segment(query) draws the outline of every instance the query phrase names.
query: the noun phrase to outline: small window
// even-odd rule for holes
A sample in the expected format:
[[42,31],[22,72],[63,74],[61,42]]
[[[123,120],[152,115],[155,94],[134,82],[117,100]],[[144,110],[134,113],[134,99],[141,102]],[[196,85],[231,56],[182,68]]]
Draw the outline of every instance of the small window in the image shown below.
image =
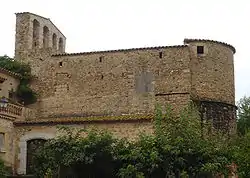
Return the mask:
[[159,58],[162,58],[163,56],[163,52],[159,52]]
[[197,46],[197,54],[204,54],[204,46]]
[[62,67],[63,63],[64,62],[59,62],[59,66]]
[[13,90],[9,91],[9,99],[13,99],[14,95],[13,91],[11,91]]
[[4,133],[0,133],[0,151],[3,150],[4,150],[5,136],[5,134]]
[[1,84],[8,79],[0,77],[0,84]]
[[99,62],[102,62],[104,58],[104,56],[100,56],[99,58]]

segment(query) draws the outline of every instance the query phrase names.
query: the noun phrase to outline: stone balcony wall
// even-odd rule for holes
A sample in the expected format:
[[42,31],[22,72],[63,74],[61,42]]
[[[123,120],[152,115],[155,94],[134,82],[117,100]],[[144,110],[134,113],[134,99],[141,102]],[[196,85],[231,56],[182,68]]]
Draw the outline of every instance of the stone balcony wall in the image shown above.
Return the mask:
[[18,119],[22,117],[23,113],[23,108],[24,108],[23,106],[14,104],[8,103],[6,107],[0,107],[0,115],[10,117],[8,118],[14,119]]

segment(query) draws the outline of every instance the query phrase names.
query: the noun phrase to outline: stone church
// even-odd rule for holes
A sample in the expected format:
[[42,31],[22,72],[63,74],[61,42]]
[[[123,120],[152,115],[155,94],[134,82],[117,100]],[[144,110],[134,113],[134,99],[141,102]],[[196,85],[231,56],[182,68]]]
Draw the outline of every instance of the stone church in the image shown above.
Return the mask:
[[116,137],[127,137],[134,140],[140,132],[152,133],[152,122],[156,103],[164,106],[170,103],[175,113],[192,101],[198,104],[202,118],[212,120],[215,128],[224,129],[231,133],[235,130],[236,115],[234,73],[234,55],[236,51],[234,47],[226,43],[212,40],[198,39],[185,39],[182,45],[150,47],[73,53],[65,52],[66,38],[58,27],[48,18],[28,12],[16,13],[15,60],[31,65],[33,77],[30,86],[39,95],[36,103],[25,106],[9,99],[11,92],[16,92],[21,76],[17,74],[0,68],[0,93],[2,98],[0,104],[0,155],[12,169],[14,173],[19,175],[32,174],[30,158],[36,142],[42,142],[54,137],[58,134],[57,125],[65,125],[72,127],[87,128],[92,127],[110,130]]

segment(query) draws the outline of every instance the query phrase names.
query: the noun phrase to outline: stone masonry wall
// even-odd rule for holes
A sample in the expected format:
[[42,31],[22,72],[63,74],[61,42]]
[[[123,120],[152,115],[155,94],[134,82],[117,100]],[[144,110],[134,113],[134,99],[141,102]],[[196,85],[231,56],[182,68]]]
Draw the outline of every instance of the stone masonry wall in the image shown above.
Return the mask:
[[[26,12],[22,13],[17,13],[16,16],[16,31],[15,52],[15,58],[19,60],[21,60],[27,63],[32,62],[31,60],[34,55],[31,55],[32,52],[36,51],[36,53],[35,57],[41,58],[41,54],[40,53],[46,52],[47,53],[51,51],[55,52],[55,53],[59,52],[59,38],[62,38],[63,43],[62,47],[62,52],[66,51],[65,50],[66,39],[65,37],[59,30],[50,20],[50,19],[34,14]],[[33,24],[34,20],[38,21],[39,25],[38,29],[37,27],[38,33],[37,31],[38,37],[37,45],[34,49],[33,44],[33,32],[34,34]],[[43,49],[44,38],[43,35],[43,27],[46,27],[44,26],[48,27],[48,47],[47,49]],[[53,34],[57,35],[56,36],[56,48],[53,48]]]
[[[109,52],[99,52],[68,55],[56,55],[39,62],[39,74],[32,84],[33,89],[40,95],[39,100],[35,107],[38,108],[40,117],[54,117],[60,115],[76,116],[97,115],[117,115],[137,113],[150,113],[154,111],[154,107],[157,102],[164,103],[185,103],[189,97],[175,97],[178,95],[188,95],[191,86],[189,64],[189,49],[185,46],[177,46],[172,47],[138,50],[129,50]],[[171,97],[168,99],[173,93],[175,98]]]
[[[235,50],[234,48],[219,42],[200,40],[192,40],[187,43],[190,45],[191,67],[191,73],[192,89],[191,96],[193,100],[198,100],[200,104],[199,103],[202,118],[207,120],[211,120],[213,124],[214,128],[219,129],[226,131],[233,134],[235,130],[236,118],[235,96],[234,79],[234,64],[233,57]],[[204,46],[204,54],[197,54],[197,46]]]
[[236,129],[236,107],[233,105],[217,102],[205,101],[201,101],[200,104],[200,108],[201,118],[205,120],[211,121],[215,129],[219,129],[225,131],[226,131],[229,133],[234,134]]
[[[193,96],[199,100],[206,100],[224,102],[230,104],[235,104],[234,66],[233,55],[233,51],[228,47],[224,45],[217,43],[206,41],[195,41],[190,43],[191,59],[192,86],[192,92]],[[204,55],[197,55],[197,46],[204,46]]]
[[14,131],[13,122],[10,120],[0,117],[0,133],[3,133],[5,138],[4,139],[4,146],[3,150],[0,150],[0,156],[5,162],[7,166],[13,166],[14,162],[14,147],[13,143],[14,135]]
[[19,60],[24,60],[28,55],[28,47],[30,39],[29,30],[30,32],[30,16],[26,14],[27,15],[16,15],[16,25],[15,42],[15,58]]
[[[46,117],[100,115],[114,115],[148,113],[153,112],[156,103],[164,104],[173,104],[177,109],[187,103],[190,99],[201,100],[207,100],[223,102],[230,104],[234,104],[234,84],[233,51],[228,46],[221,43],[207,40],[192,40],[186,43],[188,45],[151,48],[147,48],[98,52],[91,52],[70,54],[52,55],[58,52],[53,50],[53,33],[64,39],[64,49],[66,39],[60,31],[54,25],[49,19],[30,13],[17,13],[16,48],[16,58],[28,63],[30,63],[34,77],[31,87],[39,94],[39,101],[30,107],[37,110],[37,117],[41,118]],[[39,22],[39,44],[37,48],[32,48],[33,32],[33,23],[34,19]],[[49,44],[47,49],[43,48],[43,26],[47,26],[49,30]],[[204,47],[204,54],[198,55],[196,49],[199,45]]]
[[[131,140],[135,140],[141,132],[142,133],[153,134],[153,126],[151,122],[144,122],[124,123],[119,122],[115,123],[106,123],[92,124],[88,124],[66,125],[69,127],[83,129],[81,128],[92,129],[94,128],[99,130],[104,129],[112,133],[113,133],[114,137],[119,138],[127,138]],[[52,135],[57,136],[61,134],[58,130],[57,125],[38,125],[36,126],[19,126],[15,128],[15,137],[14,141],[17,146],[15,152],[16,153],[15,158],[15,171],[19,170],[20,166],[20,158],[23,158],[27,155],[20,155],[20,150],[25,150],[25,148],[21,148],[17,145],[21,145],[20,140],[21,137],[24,137],[28,135],[30,139],[36,139],[36,136],[40,135],[41,136],[45,134],[48,135]],[[21,162],[23,163],[23,159]]]
[[0,77],[6,80],[2,83],[0,83],[0,96],[3,97],[3,96],[7,98],[9,98],[9,91],[11,91],[15,92],[17,90],[19,83],[19,79],[18,79],[15,77],[14,77],[2,72],[0,72]]

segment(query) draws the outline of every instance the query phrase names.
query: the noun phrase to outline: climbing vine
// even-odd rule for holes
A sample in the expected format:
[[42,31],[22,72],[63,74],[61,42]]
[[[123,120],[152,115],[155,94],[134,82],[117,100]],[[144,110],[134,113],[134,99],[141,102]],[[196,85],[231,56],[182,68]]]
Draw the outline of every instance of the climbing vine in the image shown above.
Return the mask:
[[29,86],[29,82],[30,82],[32,77],[31,74],[31,69],[29,65],[21,63],[8,56],[4,55],[6,56],[0,56],[0,67],[15,73],[20,74],[21,77],[20,82],[20,83],[16,92],[17,93],[15,93],[19,100],[25,104],[25,105],[34,103],[36,100],[36,94]]

